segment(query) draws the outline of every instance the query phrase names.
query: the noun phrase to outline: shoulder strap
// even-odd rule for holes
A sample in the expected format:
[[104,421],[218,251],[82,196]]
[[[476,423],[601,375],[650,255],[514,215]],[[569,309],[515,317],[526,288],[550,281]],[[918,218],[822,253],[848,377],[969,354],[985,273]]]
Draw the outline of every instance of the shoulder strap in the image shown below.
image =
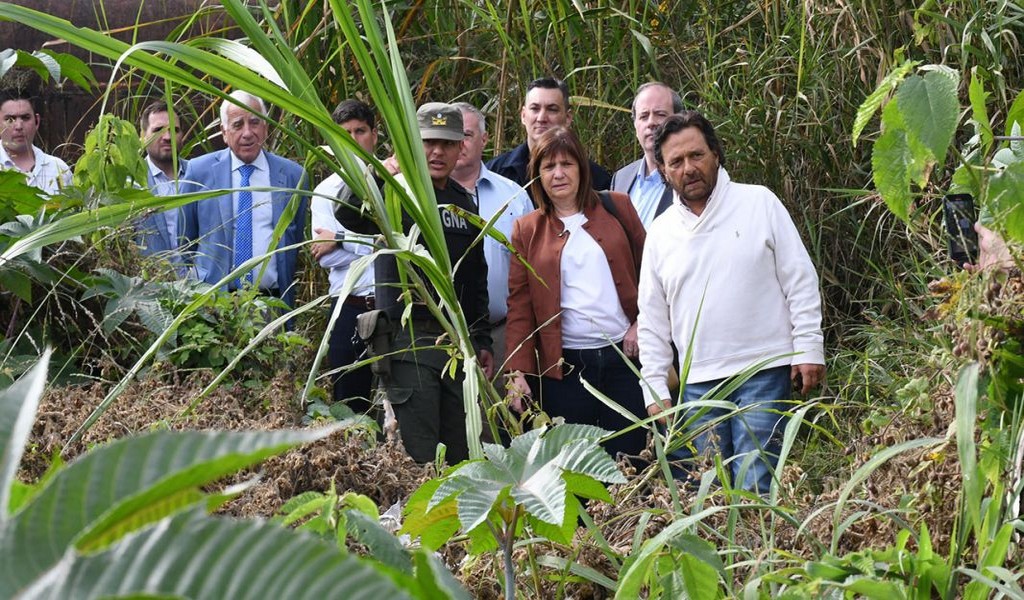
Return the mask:
[[600,199],[605,210],[611,214],[616,220],[620,220],[617,209],[614,204],[609,191],[604,190],[598,192]]

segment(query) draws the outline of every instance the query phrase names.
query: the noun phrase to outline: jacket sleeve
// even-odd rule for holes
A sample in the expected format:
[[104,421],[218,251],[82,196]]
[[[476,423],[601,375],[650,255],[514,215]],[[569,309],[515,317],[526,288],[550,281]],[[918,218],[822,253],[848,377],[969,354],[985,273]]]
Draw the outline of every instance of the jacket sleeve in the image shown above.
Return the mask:
[[487,349],[493,353],[491,331],[491,326],[489,320],[489,301],[487,285],[487,265],[485,257],[483,243],[478,243],[469,250],[469,256],[474,264],[473,273],[478,273],[479,275],[475,282],[475,297],[470,299],[469,306],[463,305],[463,310],[467,312],[466,316],[476,351]]
[[509,287],[506,335],[506,370],[534,374],[538,371],[534,335],[537,326],[530,293],[529,272],[521,260],[527,260],[521,220],[516,220],[513,226],[511,244],[517,253],[511,258],[509,273]]

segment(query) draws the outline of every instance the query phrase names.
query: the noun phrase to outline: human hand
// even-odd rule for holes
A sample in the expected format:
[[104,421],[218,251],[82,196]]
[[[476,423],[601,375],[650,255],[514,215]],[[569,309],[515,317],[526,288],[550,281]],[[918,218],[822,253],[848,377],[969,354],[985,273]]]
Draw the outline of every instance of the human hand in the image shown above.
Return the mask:
[[485,376],[488,380],[492,379],[495,369],[493,353],[489,350],[485,349],[481,349],[477,354],[478,361]]
[[310,250],[314,259],[318,261],[324,256],[336,248],[336,240],[334,231],[318,227],[314,229],[314,240],[319,240],[312,244]]
[[[667,399],[656,400],[655,403],[647,406],[647,411],[649,416],[653,417],[662,413],[666,409],[671,406],[671,401]],[[667,426],[667,418],[663,416],[657,420],[662,426]]]
[[391,155],[385,159],[382,163],[383,165],[391,175],[396,175],[402,171],[395,155]]
[[791,367],[791,379],[801,394],[807,394],[819,384],[824,379],[825,373],[825,366],[813,364],[798,364]]
[[531,390],[524,376],[521,372],[516,371],[507,375],[506,386],[507,390],[506,394],[506,398],[512,410],[520,414],[526,410],[526,401],[531,397]]
[[623,350],[626,356],[630,358],[637,358],[639,354],[637,327],[638,328],[637,322],[635,322],[628,328],[623,340]]
[[993,268],[1000,269],[1008,269],[1014,266],[1013,259],[1005,242],[999,234],[976,222],[974,228],[978,235],[978,243],[979,249],[978,264],[967,263],[963,267],[973,273]]

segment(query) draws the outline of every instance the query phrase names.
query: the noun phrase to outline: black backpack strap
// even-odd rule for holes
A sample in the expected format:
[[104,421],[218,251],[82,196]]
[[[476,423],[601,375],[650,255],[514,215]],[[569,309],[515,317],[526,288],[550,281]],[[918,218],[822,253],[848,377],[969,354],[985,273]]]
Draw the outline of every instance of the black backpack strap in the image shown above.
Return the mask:
[[613,216],[616,220],[620,220],[617,210],[612,199],[609,191],[606,190],[597,192],[605,210]]

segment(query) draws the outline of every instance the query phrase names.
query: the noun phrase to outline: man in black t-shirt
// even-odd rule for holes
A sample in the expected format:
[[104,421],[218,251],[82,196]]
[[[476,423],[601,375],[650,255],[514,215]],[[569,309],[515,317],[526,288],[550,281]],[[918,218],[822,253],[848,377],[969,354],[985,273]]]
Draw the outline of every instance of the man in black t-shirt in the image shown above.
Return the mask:
[[[433,460],[438,442],[446,444],[446,460],[451,465],[469,458],[461,371],[453,378],[444,370],[450,356],[446,349],[435,347],[445,331],[424,305],[413,300],[409,322],[398,331],[393,346],[398,352],[390,358],[390,372],[384,379],[386,395],[395,413],[404,446],[415,461],[425,463]],[[450,177],[460,153],[464,136],[462,114],[458,108],[444,103],[426,103],[416,113],[436,201],[438,205],[449,259],[453,267],[458,266],[453,278],[456,293],[467,322],[479,362],[488,376],[493,374],[493,360],[488,315],[487,270],[482,243],[474,243],[480,231],[448,204],[468,213],[477,213],[475,206],[467,191]],[[397,300],[396,287],[398,280],[393,255],[381,255],[375,264],[377,308],[387,310],[396,324],[405,307]],[[372,233],[376,227],[355,210],[338,210],[337,216],[343,227],[361,233]],[[403,229],[409,232],[413,219],[403,213]],[[436,298],[435,290],[427,289]]]

